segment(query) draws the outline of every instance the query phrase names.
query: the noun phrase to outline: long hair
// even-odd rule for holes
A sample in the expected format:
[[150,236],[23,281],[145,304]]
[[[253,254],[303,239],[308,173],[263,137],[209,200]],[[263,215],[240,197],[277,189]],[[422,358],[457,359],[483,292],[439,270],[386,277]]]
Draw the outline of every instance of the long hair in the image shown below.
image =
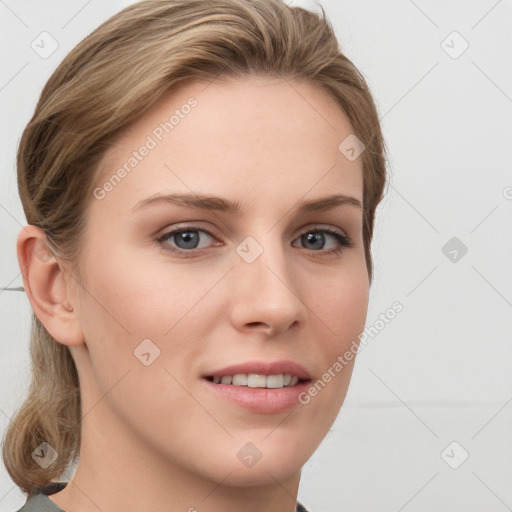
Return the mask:
[[[310,81],[327,91],[349,118],[355,135],[365,144],[365,151],[361,155],[363,166],[363,235],[366,262],[370,283],[372,279],[371,243],[376,208],[382,198],[386,181],[385,148],[375,104],[364,77],[343,53],[323,9],[321,15],[297,7],[291,8],[281,0],[145,0],[129,6],[106,21],[78,44],[65,58],[46,83],[31,119],[23,132],[17,152],[18,187],[27,222],[43,230],[51,247],[64,259],[73,263],[76,275],[80,276],[80,253],[85,218],[99,161],[116,136],[145,112],[168,90],[184,79],[213,79],[221,75],[236,77],[263,75]],[[3,461],[12,480],[25,493],[39,492],[46,485],[60,477],[70,464],[79,457],[81,432],[80,386],[76,366],[68,348],[51,337],[37,317],[33,313],[30,348],[32,367],[32,378],[28,395],[10,422],[3,439]],[[57,459],[46,468],[40,466],[31,454],[45,441],[57,452]]]

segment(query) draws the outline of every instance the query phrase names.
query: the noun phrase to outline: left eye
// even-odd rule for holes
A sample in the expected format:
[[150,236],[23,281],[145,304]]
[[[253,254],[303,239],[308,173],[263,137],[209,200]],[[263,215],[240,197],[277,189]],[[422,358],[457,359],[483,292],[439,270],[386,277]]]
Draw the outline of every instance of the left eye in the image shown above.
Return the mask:
[[[324,249],[324,247],[326,236],[335,240],[333,249],[321,251],[327,253],[334,253],[341,252],[344,248],[354,246],[349,237],[342,233],[331,229],[322,228],[322,229],[309,230],[302,234],[298,239],[311,248]],[[323,247],[319,247],[320,244]]]
[[[343,233],[331,229],[323,228],[321,229],[311,229],[302,233],[296,241],[302,242],[304,248],[313,248],[314,252],[331,253],[341,252],[344,248],[353,246],[351,240]],[[200,245],[200,234],[204,234],[207,238],[214,239],[216,238],[206,230],[194,228],[182,228],[165,233],[156,241],[167,250],[184,255],[188,254],[192,256],[195,249],[199,249],[208,247],[208,243]],[[334,240],[334,248],[325,250],[326,238]]]

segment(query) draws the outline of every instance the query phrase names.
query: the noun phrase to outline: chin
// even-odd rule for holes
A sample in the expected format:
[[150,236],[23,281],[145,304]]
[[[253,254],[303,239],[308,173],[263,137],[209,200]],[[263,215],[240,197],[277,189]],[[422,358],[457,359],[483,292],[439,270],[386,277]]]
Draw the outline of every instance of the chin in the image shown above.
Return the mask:
[[[244,467],[241,465],[236,465],[222,474],[217,476],[216,480],[220,481],[226,478],[222,485],[237,487],[253,487],[269,485],[275,485],[276,482],[282,482],[292,478],[300,476],[302,465],[297,465],[283,461],[283,457],[276,456],[274,461],[267,461],[266,465],[261,460],[251,468]],[[229,473],[228,477],[225,476]]]
[[[214,450],[204,446],[200,453],[190,455],[190,459],[182,462],[192,473],[201,474],[205,479],[217,482],[222,482],[222,486],[249,487],[267,485],[275,485],[276,481],[280,482],[299,476],[303,466],[311,456],[314,449],[306,450],[306,443],[300,440],[287,447],[277,437],[275,442],[271,441],[273,434],[267,439],[250,441],[237,439],[230,439],[229,443],[217,443]],[[264,434],[268,435],[269,431]]]

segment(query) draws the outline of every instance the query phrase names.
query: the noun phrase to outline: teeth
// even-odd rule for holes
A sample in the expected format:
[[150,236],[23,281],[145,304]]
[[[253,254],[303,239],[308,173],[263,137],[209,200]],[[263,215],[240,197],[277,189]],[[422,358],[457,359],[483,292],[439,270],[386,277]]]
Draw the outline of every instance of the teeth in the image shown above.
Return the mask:
[[[280,374],[281,375],[274,375],[266,376],[268,377],[263,376],[263,385],[266,385],[266,387],[271,388],[282,388],[284,385],[284,375]],[[250,380],[250,376],[249,379],[248,385],[251,386]],[[264,386],[259,386],[262,387]]]
[[259,374],[236,374],[233,376],[228,375],[221,378],[217,376],[213,378],[213,383],[229,384],[237,386],[245,386],[255,388],[269,388],[274,389],[296,385],[299,380],[298,376],[293,376],[289,374],[268,375],[270,376]]
[[248,376],[244,374],[237,374],[232,377],[232,385],[239,386],[247,386],[248,382]]

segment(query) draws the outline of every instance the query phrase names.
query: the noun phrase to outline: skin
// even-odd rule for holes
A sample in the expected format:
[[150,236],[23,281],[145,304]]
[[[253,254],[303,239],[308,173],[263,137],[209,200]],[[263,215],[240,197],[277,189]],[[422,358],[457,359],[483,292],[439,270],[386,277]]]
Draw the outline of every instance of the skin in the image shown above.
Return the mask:
[[[79,286],[73,270],[57,257],[41,257],[43,233],[33,225],[23,228],[18,239],[18,255],[31,305],[52,336],[69,347],[77,365],[81,386],[83,414],[80,462],[70,485],[49,499],[68,512],[123,512],[127,510],[226,512],[294,512],[301,471],[336,419],[349,385],[354,359],[309,402],[275,415],[252,412],[215,397],[199,377],[205,372],[243,361],[292,359],[308,367],[314,383],[345,352],[365,326],[369,288],[362,234],[362,209],[347,204],[331,210],[294,215],[293,209],[299,201],[341,193],[363,201],[362,158],[350,162],[337,147],[353,130],[347,117],[331,97],[315,84],[263,76],[185,83],[164,95],[147,113],[121,135],[104,156],[95,181],[100,187],[171,113],[193,95],[199,103],[103,200],[92,197],[88,208],[85,245],[79,261],[85,279]],[[240,203],[246,211],[240,216],[161,203],[132,211],[135,205],[153,194],[178,193],[212,194]],[[210,232],[195,232],[201,239],[193,257],[185,258],[166,249],[187,247],[174,237],[158,245],[157,237],[184,225]],[[343,247],[328,233],[316,249],[300,238],[303,233],[317,233],[323,228],[333,228],[351,238],[353,247]],[[249,264],[234,249],[249,235],[264,248],[261,255]],[[160,356],[146,367],[133,353],[145,338],[160,348]],[[250,469],[240,462],[236,453],[249,441],[263,454]]]

